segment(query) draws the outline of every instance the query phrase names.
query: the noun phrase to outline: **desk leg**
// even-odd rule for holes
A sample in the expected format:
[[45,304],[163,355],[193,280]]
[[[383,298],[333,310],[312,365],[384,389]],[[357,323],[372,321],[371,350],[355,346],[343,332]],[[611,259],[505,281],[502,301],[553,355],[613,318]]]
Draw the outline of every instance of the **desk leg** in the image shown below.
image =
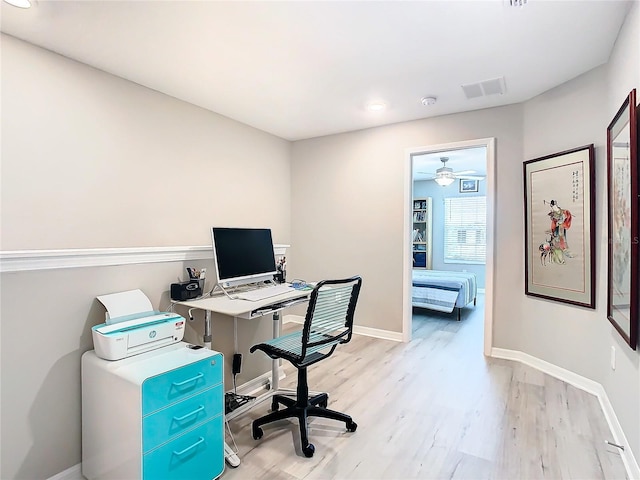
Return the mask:
[[204,330],[203,341],[204,347],[211,350],[212,337],[211,332],[211,310],[205,310]]
[[[272,362],[271,389],[273,392],[277,392],[279,385],[279,360],[275,359]],[[280,336],[280,315],[279,311],[273,312],[273,337],[274,339]]]
[[[203,341],[204,347],[211,350],[212,337],[211,332],[211,310],[205,310],[204,330]],[[226,463],[233,468],[235,468],[240,465],[240,459],[229,445],[224,440],[224,455]],[[223,402],[224,405],[224,399]]]

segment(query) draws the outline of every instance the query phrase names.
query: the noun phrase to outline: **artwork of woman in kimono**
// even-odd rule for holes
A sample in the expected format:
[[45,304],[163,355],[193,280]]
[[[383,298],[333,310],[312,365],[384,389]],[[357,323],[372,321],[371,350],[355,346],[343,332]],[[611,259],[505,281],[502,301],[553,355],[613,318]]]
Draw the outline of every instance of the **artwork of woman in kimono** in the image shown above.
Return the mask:
[[558,247],[563,251],[568,250],[567,235],[567,231],[571,226],[572,215],[569,210],[560,208],[555,200],[550,200],[550,209],[549,216],[551,220],[551,231],[552,235],[557,242]]
[[562,209],[554,199],[549,202],[550,208],[548,215],[550,219],[550,229],[546,231],[547,237],[544,243],[541,244],[539,248],[541,259],[541,263],[545,266],[547,259],[550,263],[565,264],[565,257],[571,258],[572,256],[569,250],[567,235],[568,230],[571,226],[572,219],[572,215],[570,211],[566,209]]

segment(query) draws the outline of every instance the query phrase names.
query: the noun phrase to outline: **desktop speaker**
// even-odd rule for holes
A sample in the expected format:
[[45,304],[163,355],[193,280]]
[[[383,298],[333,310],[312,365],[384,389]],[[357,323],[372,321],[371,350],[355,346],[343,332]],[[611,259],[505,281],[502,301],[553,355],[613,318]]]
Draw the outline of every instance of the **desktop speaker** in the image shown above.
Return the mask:
[[172,300],[181,301],[187,300],[191,299],[196,298],[202,295],[202,289],[198,280],[193,280],[185,282],[171,284],[170,294]]

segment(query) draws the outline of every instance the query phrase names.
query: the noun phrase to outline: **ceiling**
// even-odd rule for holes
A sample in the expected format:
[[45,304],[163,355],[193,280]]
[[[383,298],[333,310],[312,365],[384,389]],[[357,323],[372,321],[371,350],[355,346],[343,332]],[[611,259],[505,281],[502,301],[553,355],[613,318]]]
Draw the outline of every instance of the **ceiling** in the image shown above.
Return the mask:
[[[289,140],[297,140],[417,119],[522,102],[606,62],[631,3],[626,0],[529,0],[524,7],[511,7],[508,0],[444,1],[252,1],[166,1],[34,0],[32,9],[20,9],[1,2],[1,31],[97,68]],[[503,77],[505,93],[468,99],[460,86]],[[383,101],[387,108],[373,113],[366,108],[370,101]],[[435,105],[423,106],[421,97],[437,96]]]
[[413,181],[419,181],[431,179],[436,170],[443,166],[441,159],[443,157],[447,158],[446,166],[450,168],[455,172],[466,171],[474,171],[471,175],[486,176],[487,171],[486,162],[487,164],[486,147],[473,147],[432,153],[418,154],[412,156],[413,176]]

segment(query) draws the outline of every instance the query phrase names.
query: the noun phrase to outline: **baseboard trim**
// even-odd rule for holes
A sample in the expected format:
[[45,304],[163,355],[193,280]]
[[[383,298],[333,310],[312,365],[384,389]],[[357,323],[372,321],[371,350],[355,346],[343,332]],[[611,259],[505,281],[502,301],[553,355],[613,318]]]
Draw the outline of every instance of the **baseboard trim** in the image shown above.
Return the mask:
[[599,383],[568,370],[520,351],[497,348],[492,348],[491,357],[517,361],[543,372],[597,397],[613,436],[612,441],[619,445],[624,445],[626,449],[619,451],[629,478],[640,480],[640,468],[632,452],[628,446],[628,441],[618,420],[612,405],[603,386]]
[[520,351],[497,348],[492,348],[492,357],[516,361],[528,365],[585,391],[597,396],[604,391],[601,385],[594,381],[573,372]]
[[82,474],[82,467],[81,469],[82,464],[79,463],[49,478],[48,480],[83,480],[84,478]]
[[355,325],[353,330],[355,334],[381,339],[394,341],[399,342],[403,341],[401,332],[396,332],[368,327]]
[[[381,339],[402,342],[402,333],[362,326],[354,325],[353,332],[360,335]],[[299,315],[283,315],[283,323],[290,323],[304,324],[304,317]]]

